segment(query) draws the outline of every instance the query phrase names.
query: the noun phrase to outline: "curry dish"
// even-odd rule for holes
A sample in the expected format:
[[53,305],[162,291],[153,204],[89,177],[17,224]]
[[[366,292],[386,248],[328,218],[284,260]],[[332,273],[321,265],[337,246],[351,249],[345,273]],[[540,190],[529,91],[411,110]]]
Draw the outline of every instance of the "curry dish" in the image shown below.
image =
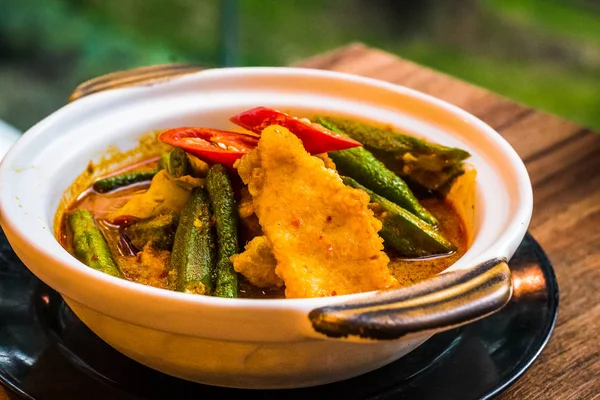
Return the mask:
[[169,146],[166,152],[103,176],[76,198],[63,215],[59,231],[61,244],[84,264],[114,276],[163,289],[228,298],[299,298],[341,295],[406,286],[444,271],[466,252],[472,241],[476,171],[466,160],[471,156],[462,149],[447,147],[400,133],[388,127],[336,116],[294,116],[262,106],[238,114],[229,119],[239,127],[231,131],[194,127],[173,128],[160,133],[157,140]]

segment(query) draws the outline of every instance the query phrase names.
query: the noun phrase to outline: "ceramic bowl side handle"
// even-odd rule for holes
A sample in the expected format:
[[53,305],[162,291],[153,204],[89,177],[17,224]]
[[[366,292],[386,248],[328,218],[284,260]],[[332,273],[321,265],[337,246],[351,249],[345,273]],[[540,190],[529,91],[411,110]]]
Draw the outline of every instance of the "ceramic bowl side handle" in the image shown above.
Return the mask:
[[315,331],[331,338],[345,338],[353,335],[364,339],[383,340],[397,339],[412,333],[444,331],[482,318],[497,311],[507,304],[512,295],[512,285],[511,274],[505,258],[495,258],[482,263],[471,269],[445,273],[411,286],[394,290],[378,292],[371,296],[358,300],[315,309],[309,313],[309,318]]
[[97,92],[130,86],[145,85],[163,81],[181,75],[197,72],[206,68],[190,64],[166,64],[164,65],[156,65],[115,72],[100,76],[87,81],[77,86],[69,99],[69,103],[80,98]]

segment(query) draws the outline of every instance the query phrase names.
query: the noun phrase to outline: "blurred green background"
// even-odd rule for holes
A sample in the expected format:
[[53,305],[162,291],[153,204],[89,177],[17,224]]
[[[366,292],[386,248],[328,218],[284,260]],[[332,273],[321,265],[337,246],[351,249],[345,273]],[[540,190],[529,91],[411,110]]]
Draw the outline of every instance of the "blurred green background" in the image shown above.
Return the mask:
[[487,88],[522,102],[600,130],[600,2],[587,0],[234,0],[0,0],[0,118],[23,131],[65,103],[73,88],[82,81],[112,71],[146,65],[173,62],[190,62],[211,66],[287,65],[300,59],[356,41],[372,45]]

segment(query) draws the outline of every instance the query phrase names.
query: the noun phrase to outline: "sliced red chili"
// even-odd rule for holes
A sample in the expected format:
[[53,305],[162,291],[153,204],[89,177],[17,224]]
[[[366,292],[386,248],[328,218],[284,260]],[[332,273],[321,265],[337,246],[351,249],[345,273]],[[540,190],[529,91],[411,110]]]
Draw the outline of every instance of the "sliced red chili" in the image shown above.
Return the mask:
[[316,154],[362,146],[361,143],[350,138],[331,131],[316,123],[312,123],[306,119],[299,119],[288,115],[279,111],[264,107],[257,107],[231,117],[230,121],[250,131],[260,134],[262,130],[271,125],[279,125],[286,128],[295,135],[302,140],[304,146],[307,151],[312,154]]
[[258,142],[258,137],[240,133],[225,131],[209,128],[185,127],[166,130],[158,136],[159,140],[174,147],[178,147],[210,164],[218,163],[230,167],[232,167],[236,160],[240,158],[256,147]]

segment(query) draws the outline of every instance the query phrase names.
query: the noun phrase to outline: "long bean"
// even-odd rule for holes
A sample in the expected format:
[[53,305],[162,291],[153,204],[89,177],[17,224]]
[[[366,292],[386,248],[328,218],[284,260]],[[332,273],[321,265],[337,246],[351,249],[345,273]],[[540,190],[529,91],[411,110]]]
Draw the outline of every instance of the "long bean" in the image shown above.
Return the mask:
[[151,171],[131,172],[109,177],[96,181],[93,185],[94,190],[100,193],[106,193],[132,184],[151,180],[157,172],[155,169]]

